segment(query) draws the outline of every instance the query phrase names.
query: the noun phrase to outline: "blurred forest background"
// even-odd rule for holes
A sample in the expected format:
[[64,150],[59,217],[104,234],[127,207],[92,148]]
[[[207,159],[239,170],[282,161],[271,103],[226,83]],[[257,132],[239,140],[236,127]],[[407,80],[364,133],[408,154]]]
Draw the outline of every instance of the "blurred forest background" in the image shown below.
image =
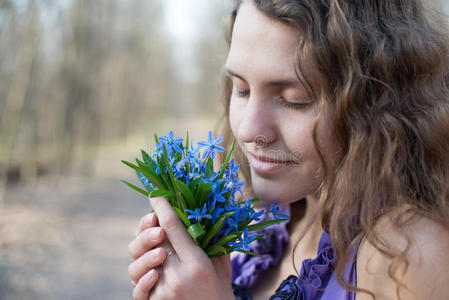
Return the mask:
[[171,128],[182,137],[187,129],[197,140],[206,138],[209,129],[213,129],[220,114],[219,93],[219,73],[226,57],[225,21],[232,1],[191,0],[0,0],[0,299],[130,299],[132,286],[127,275],[127,265],[132,261],[126,250],[140,217],[150,210],[146,200],[121,183],[120,178],[137,182],[134,173],[119,161],[123,159],[132,161],[142,149],[151,149],[154,132],[165,136]]
[[[31,181],[41,174],[65,174],[73,171],[88,174],[95,172],[95,161],[102,156],[102,147],[108,147],[116,143],[122,144],[132,137],[152,136],[151,126],[168,118],[175,120],[218,114],[217,87],[217,75],[225,57],[224,28],[222,24],[225,5],[219,5],[220,1],[192,1],[189,5],[196,20],[175,20],[183,15],[170,10],[186,9],[169,3],[177,3],[182,1],[102,0],[38,0],[2,0],[0,8],[0,108],[1,114],[0,137],[0,177],[3,185],[17,181]],[[175,27],[169,22],[176,22]]]
[[[132,286],[127,275],[127,266],[131,261],[126,250],[139,219],[150,208],[145,200],[120,182],[121,178],[133,181],[133,173],[120,163],[121,159],[132,160],[143,149],[151,148],[153,132],[164,135],[172,128],[179,136],[189,130],[196,140],[205,138],[208,130],[213,129],[220,115],[219,90],[219,74],[226,55],[225,20],[233,1],[205,0],[0,0],[0,299],[130,299]],[[429,0],[438,11],[449,12],[449,0]]]

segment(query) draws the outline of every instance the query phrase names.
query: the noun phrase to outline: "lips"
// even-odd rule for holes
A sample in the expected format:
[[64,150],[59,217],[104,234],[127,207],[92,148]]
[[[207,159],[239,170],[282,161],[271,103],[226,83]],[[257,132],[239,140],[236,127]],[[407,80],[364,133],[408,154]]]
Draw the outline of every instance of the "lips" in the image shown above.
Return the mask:
[[257,173],[265,175],[269,175],[281,170],[286,167],[290,166],[292,162],[291,160],[287,160],[285,159],[266,156],[253,154],[248,152],[248,157],[250,165],[253,171]]
[[291,160],[287,160],[280,158],[273,158],[265,156],[253,154],[254,153],[247,153],[250,155],[255,159],[256,159],[262,162],[274,163],[279,164],[284,164],[293,162]]

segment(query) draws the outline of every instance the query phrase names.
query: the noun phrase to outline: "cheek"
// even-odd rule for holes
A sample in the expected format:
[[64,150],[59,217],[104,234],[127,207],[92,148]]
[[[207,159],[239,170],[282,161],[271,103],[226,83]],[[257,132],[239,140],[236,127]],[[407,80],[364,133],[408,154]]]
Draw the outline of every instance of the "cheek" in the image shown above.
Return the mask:
[[298,155],[302,158],[310,159],[313,155],[314,150],[313,144],[313,140],[312,129],[313,125],[308,116],[304,116],[300,117],[296,116],[293,118],[285,119],[286,126],[283,126],[282,131],[283,139],[289,152],[293,155]]
[[240,113],[241,115],[241,110],[239,110],[235,102],[231,100],[229,106],[229,116],[230,126],[233,134],[236,138],[241,118]]

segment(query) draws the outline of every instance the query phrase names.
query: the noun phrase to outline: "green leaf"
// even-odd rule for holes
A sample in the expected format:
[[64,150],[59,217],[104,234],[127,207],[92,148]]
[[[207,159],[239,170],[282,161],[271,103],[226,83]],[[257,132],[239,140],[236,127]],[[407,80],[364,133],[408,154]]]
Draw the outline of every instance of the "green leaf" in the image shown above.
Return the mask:
[[154,136],[155,142],[158,144],[160,144],[157,134],[155,132]]
[[240,249],[235,251],[239,252],[244,253],[254,256],[260,257],[262,256],[258,254],[253,252]]
[[261,201],[260,200],[259,198],[254,198],[252,199],[251,200],[251,204],[257,203]]
[[187,208],[192,209],[193,209],[197,206],[196,205],[195,199],[193,194],[187,185],[183,182],[175,178],[176,183],[186,203]]
[[209,197],[211,188],[213,183],[204,181],[202,182],[201,182],[195,192],[195,198],[197,202],[197,207],[203,207],[203,206],[207,201]]
[[[124,160],[120,161],[129,167],[133,169],[137,172],[139,172],[141,173],[155,185],[154,181],[153,183],[150,177],[152,177],[150,173],[149,175],[148,172],[146,172],[139,166],[133,164],[127,161]],[[166,188],[162,186],[161,186],[161,188]],[[139,175],[138,176],[139,178]]]
[[171,183],[168,175],[166,171],[165,170],[165,165],[163,161],[162,157],[157,157],[157,164],[159,168],[160,172],[159,178],[161,179],[168,188],[170,191],[174,191],[173,185]]
[[243,232],[241,230],[240,232],[234,233],[228,235],[223,237],[214,244],[215,245],[220,246],[227,245],[228,242],[233,241],[234,241],[241,236]]
[[205,175],[206,178],[208,178],[212,177],[214,173],[213,166],[213,162],[212,158],[209,157],[207,160],[205,171],[204,175]]
[[148,153],[143,150],[141,150],[142,157],[143,161],[147,167],[148,166],[151,169],[155,171],[156,172],[157,165],[154,161],[148,154]]
[[240,230],[243,232],[243,231],[251,222],[251,220],[247,220],[249,221],[241,222],[239,223],[238,228]]
[[144,187],[147,191],[149,193],[153,191],[154,189],[153,185],[145,185],[145,181],[141,179],[142,176],[140,172],[136,170],[134,170],[136,174],[136,175]]
[[232,153],[234,149],[236,140],[234,139],[232,143],[229,151],[228,152],[224,162],[222,166],[218,175],[218,178],[222,178],[222,177],[230,159]]
[[133,189],[142,194],[148,197],[149,193],[138,187],[124,180],[121,180],[122,182],[126,184]]
[[189,233],[194,239],[195,240],[199,239],[201,236],[205,234],[205,230],[203,226],[199,223],[196,223],[188,227],[188,231]]
[[259,223],[258,223],[251,225],[248,226],[248,231],[252,231],[262,229],[268,226],[281,223],[282,222],[289,220],[290,219],[276,219],[267,221]]
[[[189,149],[189,142],[190,144],[189,138],[189,134],[187,130],[186,133],[186,146],[184,150],[184,156],[186,156]],[[185,166],[187,173],[190,173],[191,172],[190,163],[186,163]]]
[[211,245],[213,246],[208,247],[205,251],[209,257],[215,257],[224,255],[227,253],[226,248],[225,248],[221,246]]
[[251,243],[263,237],[264,235],[264,233],[258,233]]
[[183,212],[179,209],[180,208],[174,207],[173,208],[177,213],[179,217],[188,229],[191,225],[191,223],[190,221],[184,212]]
[[195,190],[195,191],[197,190],[197,186],[199,182],[201,179],[201,177],[191,180],[188,186],[190,190]]
[[229,212],[221,216],[207,233],[201,244],[201,247],[204,249],[208,246],[209,242],[218,234],[224,225],[225,220],[229,217],[233,215],[236,212],[234,211],[230,212]]
[[152,161],[151,157],[149,156],[147,152],[142,149],[141,148],[141,152],[142,158],[145,164],[147,164],[151,161]]
[[169,161],[168,156],[167,150],[165,144],[163,144],[163,151],[162,160],[170,176],[170,179],[174,176],[172,170],[172,166],[171,166]]
[[140,171],[140,168],[138,166],[131,163],[127,161],[123,160],[120,161],[129,167],[135,170]]
[[136,161],[139,167],[138,166],[138,171],[139,171],[156,187],[160,189],[167,189],[167,186],[161,181],[159,177],[156,173],[154,169],[152,169],[147,166],[142,162],[140,160],[136,159]]
[[170,197],[174,197],[173,193],[170,193],[172,192],[166,190],[162,190],[158,189],[159,190],[153,190],[149,195],[150,198],[155,197],[163,197],[167,198]]
[[186,205],[179,193],[179,187],[178,187],[173,173],[172,168],[169,162],[168,157],[167,151],[165,145],[163,145],[163,161],[168,171],[170,179],[174,189],[174,192],[177,202],[179,208],[184,209],[186,208]]

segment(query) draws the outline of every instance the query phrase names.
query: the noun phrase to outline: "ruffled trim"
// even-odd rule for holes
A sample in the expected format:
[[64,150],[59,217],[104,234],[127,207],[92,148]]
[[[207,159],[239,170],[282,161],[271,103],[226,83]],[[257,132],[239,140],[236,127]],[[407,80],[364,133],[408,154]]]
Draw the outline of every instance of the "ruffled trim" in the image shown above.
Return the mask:
[[[261,239],[257,240],[250,244],[251,250],[252,251],[262,256],[263,257],[257,257],[242,253],[240,253],[232,259],[232,283],[241,287],[247,288],[251,288],[263,271],[279,263],[279,262],[283,255],[284,246],[289,240],[289,234],[287,228],[288,221],[267,227],[261,231],[265,234]],[[290,216],[290,205],[279,205],[280,211],[278,212]],[[261,216],[260,222],[268,219],[268,215],[266,213]]]
[[[242,253],[233,258],[232,263],[233,274],[232,275],[232,284],[240,289],[240,293],[235,293],[242,295],[239,299],[251,299],[249,290],[257,280],[263,271],[278,263],[282,257],[284,248],[289,239],[289,234],[286,227],[286,222],[265,228],[264,231],[264,237],[250,244],[252,251],[261,255],[263,257],[257,257]],[[302,300],[309,299],[319,299],[328,283],[333,273],[336,261],[336,256],[330,240],[328,233],[323,232],[320,239],[316,257],[303,260],[299,277],[292,275],[285,279],[270,299],[271,300],[298,299]],[[280,206],[281,212],[290,216],[290,205]],[[262,221],[266,219],[267,215],[263,215]],[[244,293],[241,292],[246,289]]]
[[323,232],[319,244],[317,257],[312,259],[304,259],[300,273],[301,277],[291,275],[285,280],[281,284],[274,294],[270,298],[270,300],[299,299],[319,299],[325,288],[333,272],[336,260],[329,236],[326,232]]

